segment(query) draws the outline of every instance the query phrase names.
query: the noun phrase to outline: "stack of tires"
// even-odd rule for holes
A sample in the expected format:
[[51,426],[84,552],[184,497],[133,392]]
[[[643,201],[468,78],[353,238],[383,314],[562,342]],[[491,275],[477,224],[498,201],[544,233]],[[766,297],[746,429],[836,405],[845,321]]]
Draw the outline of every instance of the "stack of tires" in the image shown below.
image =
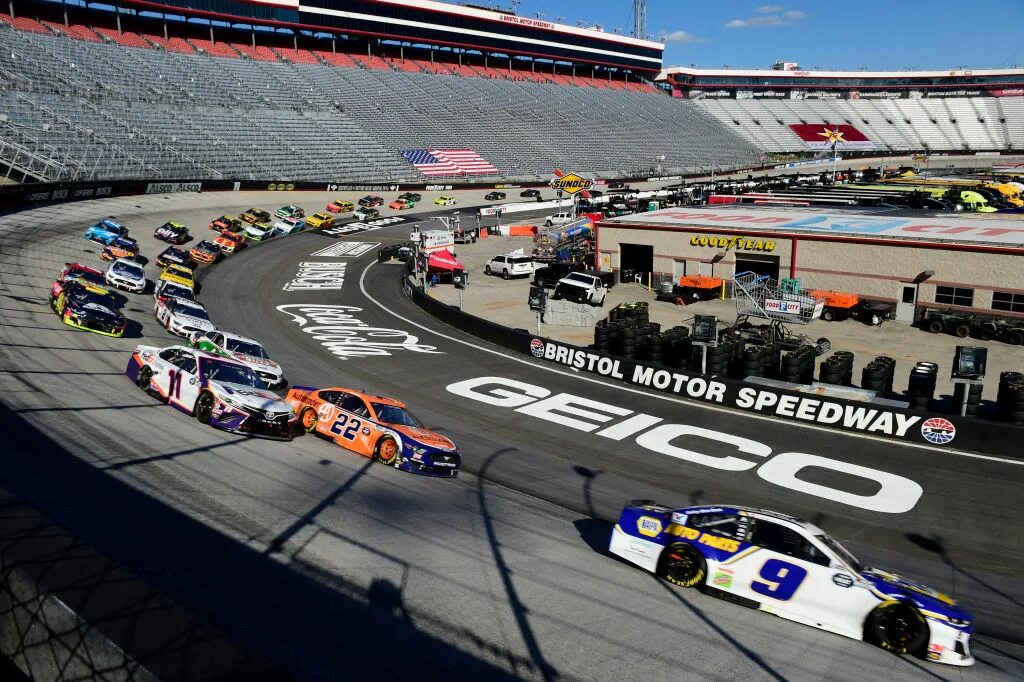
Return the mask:
[[779,379],[789,383],[810,384],[813,379],[815,360],[814,348],[808,346],[803,346],[786,352],[782,354]]
[[911,409],[926,411],[930,411],[937,381],[937,364],[929,362],[918,362],[911,371],[909,378],[907,395]]
[[887,356],[878,356],[862,369],[861,387],[867,390],[874,390],[879,397],[887,397],[892,392],[895,370],[895,360]]
[[656,323],[650,323],[635,327],[636,348],[635,355],[636,359],[657,363],[661,363],[663,358],[664,344],[664,339],[661,333],[660,324]]
[[645,324],[649,322],[649,307],[647,302],[639,302],[635,303],[626,303],[620,304],[610,311],[608,317],[608,322],[626,322],[634,324]]
[[686,361],[690,356],[691,345],[689,338],[689,328],[681,326],[676,326],[662,333],[664,340],[664,347],[662,364],[668,367],[675,368],[682,368],[686,365]]
[[999,387],[997,397],[998,412],[1001,419],[1015,423],[1024,423],[1024,373],[1005,371],[1000,374]]
[[745,348],[742,355],[742,361],[740,365],[743,375],[736,378],[742,379],[748,377],[764,377],[766,367],[771,360],[771,355],[767,346],[760,344],[748,344]]
[[836,351],[821,364],[819,371],[819,382],[836,385],[851,386],[853,373],[854,354],[847,351]]
[[[720,342],[719,345],[706,348],[706,361],[705,374],[710,375],[727,375],[729,368],[731,358],[734,351],[735,344],[730,341]],[[701,347],[693,347],[691,370],[699,372],[701,368]]]
[[[956,383],[954,386],[954,410],[958,413],[963,410],[965,416],[976,417],[979,411],[981,403],[983,384],[979,383]],[[966,404],[964,409],[965,400]]]
[[619,329],[603,319],[598,321],[595,326],[594,347],[597,352],[602,353],[610,353],[612,348],[613,340],[617,340]]

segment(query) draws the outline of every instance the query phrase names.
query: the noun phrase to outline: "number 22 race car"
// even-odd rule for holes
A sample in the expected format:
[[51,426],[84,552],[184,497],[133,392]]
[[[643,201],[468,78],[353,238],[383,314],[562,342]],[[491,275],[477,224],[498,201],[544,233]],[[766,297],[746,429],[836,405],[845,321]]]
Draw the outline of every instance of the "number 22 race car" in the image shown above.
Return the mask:
[[769,511],[740,507],[712,506],[675,509],[647,501],[635,501],[626,506],[612,532],[609,551],[679,586],[720,592],[727,600],[851,638],[869,641],[889,651],[958,666],[971,666],[975,661],[970,649],[972,617],[949,597],[907,578],[862,565],[840,543],[806,521]]
[[461,463],[461,455],[452,441],[428,430],[399,401],[346,388],[319,389],[307,387],[295,387],[288,392],[286,400],[298,417],[300,426],[308,433],[313,433],[366,457],[372,457],[383,464],[414,473],[442,477],[456,477]]

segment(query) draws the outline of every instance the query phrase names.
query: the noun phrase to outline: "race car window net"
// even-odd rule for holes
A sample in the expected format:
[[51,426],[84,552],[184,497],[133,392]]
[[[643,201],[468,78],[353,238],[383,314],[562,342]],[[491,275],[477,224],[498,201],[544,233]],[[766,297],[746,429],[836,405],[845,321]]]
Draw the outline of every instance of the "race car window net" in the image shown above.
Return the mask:
[[817,540],[827,547],[832,551],[851,568],[860,573],[864,568],[860,561],[855,557],[844,547],[837,541],[826,535],[823,534],[815,536]]
[[136,275],[141,274],[141,267],[124,261],[116,261],[113,267],[114,274],[125,275]]
[[741,540],[745,530],[745,523],[741,527],[740,519],[736,515],[717,513],[709,513],[689,516],[687,520],[687,525],[694,528],[708,531],[714,534]]
[[341,401],[339,407],[358,416],[363,417],[369,416],[369,412],[364,401],[357,396],[351,395],[346,395]]
[[371,403],[379,421],[386,423],[400,425],[416,427],[422,427],[422,423],[413,415],[405,409],[397,406],[377,403]]
[[768,521],[757,519],[750,536],[750,542],[769,550],[795,558],[826,566],[831,565],[829,559],[809,542],[805,537],[793,529]]

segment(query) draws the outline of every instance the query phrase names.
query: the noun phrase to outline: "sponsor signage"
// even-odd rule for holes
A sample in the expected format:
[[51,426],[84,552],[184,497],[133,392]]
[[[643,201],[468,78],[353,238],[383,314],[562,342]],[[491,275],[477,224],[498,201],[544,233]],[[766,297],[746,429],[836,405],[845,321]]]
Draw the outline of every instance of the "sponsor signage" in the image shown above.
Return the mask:
[[190,192],[200,192],[202,187],[202,182],[167,182],[163,183],[148,183],[145,194],[169,193]]
[[801,308],[800,302],[791,301],[771,299],[765,299],[765,311],[793,315],[799,315]]
[[453,190],[453,185],[449,184],[430,184],[425,186],[425,191],[448,191]]
[[569,173],[552,179],[549,184],[554,190],[560,190],[570,195],[572,195],[592,189],[595,185],[595,181],[590,178],[585,178],[575,173]]
[[[670,209],[628,218],[636,218],[641,225],[677,225],[683,227],[707,227],[780,232],[803,231],[847,237],[858,236],[871,238],[881,236],[916,240],[971,242],[1003,245],[1024,246],[1024,228],[1019,221],[1008,220],[1003,221],[937,216],[914,218],[806,211],[802,212],[770,209],[748,211],[711,206],[697,210],[684,208]],[[607,223],[605,228],[616,224]]]
[[[667,423],[663,417],[637,412],[621,404],[611,404],[568,393],[557,393],[546,387],[506,377],[489,376],[466,379],[445,386],[449,393],[489,405],[493,409],[506,409],[598,438],[613,440],[628,458],[629,450],[637,448],[685,462],[689,466],[697,465],[734,473],[754,471],[762,481],[800,493],[877,513],[901,514],[913,510],[923,493],[922,487],[910,478],[817,454],[801,452],[775,452],[769,444],[746,437],[716,430],[713,426],[687,423]],[[823,470],[864,480],[857,492],[821,484]],[[694,377],[693,382],[701,382],[700,392],[725,395],[725,384]],[[657,535],[661,530],[653,517],[637,521],[640,533]],[[814,483],[801,475],[805,470],[818,470]],[[581,349],[572,349],[590,355]]]
[[773,252],[776,246],[776,241],[736,236],[731,237],[725,236],[698,234],[691,237],[690,244],[694,246],[721,248],[727,250],[735,248],[739,250]]
[[688,96],[691,99],[699,100],[704,99],[729,99],[735,97],[733,91],[722,89],[718,89],[714,90],[690,90]]
[[494,189],[498,190],[505,189],[512,189],[519,188],[522,186],[519,184],[498,183],[494,185]]
[[361,233],[363,232],[376,230],[387,226],[401,224],[413,220],[404,216],[391,216],[368,221],[356,221],[334,226],[330,228],[324,229],[319,231],[320,233],[335,237]]
[[971,89],[932,90],[924,91],[924,98],[954,98],[977,97],[987,95],[989,91],[979,88],[973,88]]
[[988,91],[992,96],[999,97],[1010,97],[1015,96],[1017,97],[1024,96],[1024,88],[1018,87],[1016,88],[1010,88],[992,89]]
[[352,258],[360,256],[375,249],[380,243],[362,242],[339,242],[326,248],[316,251],[310,255],[314,257],[339,257]]
[[269,183],[267,186],[267,190],[272,191],[293,191],[295,187],[294,183]]
[[305,333],[315,340],[341,361],[356,358],[385,357],[401,352],[440,354],[436,347],[420,343],[418,337],[401,330],[373,326],[360,320],[362,308],[340,305],[295,304],[277,306],[277,310],[285,315]]
[[376,184],[367,184],[363,185],[353,184],[332,184],[326,185],[326,190],[330,192],[345,191],[360,191],[393,192],[399,190],[399,185],[395,184],[388,185]]
[[286,291],[333,290],[340,290],[343,286],[346,267],[346,263],[329,262],[325,263],[315,262],[300,262],[298,271],[291,281],[285,284],[282,289]]
[[823,123],[810,123],[792,124],[788,126],[808,147],[816,149],[845,149],[860,149],[871,148],[875,145],[866,135],[850,124],[828,124]]

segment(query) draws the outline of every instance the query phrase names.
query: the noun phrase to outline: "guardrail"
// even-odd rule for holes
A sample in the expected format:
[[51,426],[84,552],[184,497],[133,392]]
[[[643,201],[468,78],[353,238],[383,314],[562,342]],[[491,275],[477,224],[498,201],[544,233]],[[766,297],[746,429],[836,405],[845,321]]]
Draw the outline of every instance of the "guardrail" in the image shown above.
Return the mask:
[[652,391],[669,394],[685,400],[712,404],[786,420],[811,424],[835,430],[883,437],[898,441],[1019,458],[1024,458],[1019,444],[1024,438],[1024,426],[993,420],[903,409],[885,405],[815,395],[766,384],[702,375],[607,354],[533,334],[524,329],[513,329],[469,314],[430,297],[403,274],[401,287],[416,305],[432,316],[471,335],[547,364],[553,364]]

